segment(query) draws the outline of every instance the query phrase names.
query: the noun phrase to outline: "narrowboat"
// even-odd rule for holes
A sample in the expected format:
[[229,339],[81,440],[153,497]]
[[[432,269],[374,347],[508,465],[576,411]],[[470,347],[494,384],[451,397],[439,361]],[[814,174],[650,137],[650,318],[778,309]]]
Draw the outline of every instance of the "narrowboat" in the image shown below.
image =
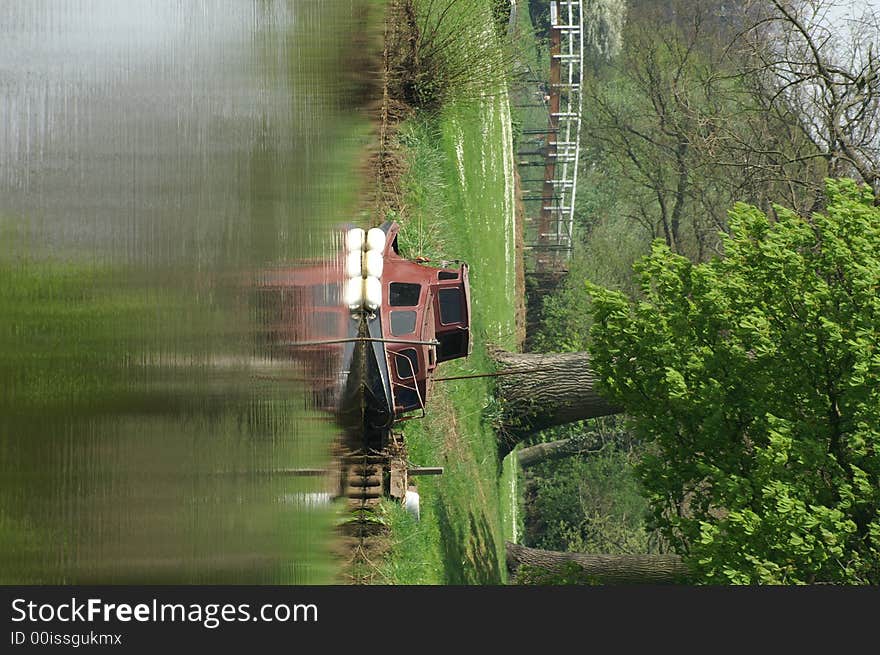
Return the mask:
[[401,256],[398,241],[400,225],[392,220],[368,230],[350,226],[342,230],[337,251],[325,260],[262,273],[257,280],[258,308],[268,344],[276,353],[300,362],[320,404],[336,414],[341,425],[348,430],[390,431],[395,422],[424,415],[434,372],[440,363],[469,355],[473,346],[470,330],[471,304],[467,263],[441,261],[438,267],[421,260],[410,260]]

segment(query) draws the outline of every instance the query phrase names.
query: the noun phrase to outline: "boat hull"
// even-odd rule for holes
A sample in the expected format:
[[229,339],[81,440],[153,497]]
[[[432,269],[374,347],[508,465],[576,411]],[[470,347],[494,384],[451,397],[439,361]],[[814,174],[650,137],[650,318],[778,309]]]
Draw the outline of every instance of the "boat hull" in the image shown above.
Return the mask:
[[394,403],[391,390],[390,373],[384,347],[381,320],[378,315],[372,316],[364,314],[351,319],[355,325],[354,340],[346,352],[348,366],[338,404],[338,414],[341,425],[348,430],[370,430],[390,428],[394,420]]

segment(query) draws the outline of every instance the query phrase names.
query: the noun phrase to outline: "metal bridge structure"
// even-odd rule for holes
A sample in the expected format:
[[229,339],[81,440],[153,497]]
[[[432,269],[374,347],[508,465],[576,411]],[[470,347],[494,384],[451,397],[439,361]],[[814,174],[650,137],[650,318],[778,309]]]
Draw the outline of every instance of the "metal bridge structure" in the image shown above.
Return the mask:
[[581,90],[584,55],[584,28],[582,0],[557,0],[550,3],[549,68],[549,81],[541,81],[540,104],[547,108],[547,125],[524,129],[518,156],[522,186],[522,199],[526,207],[526,247],[532,251],[535,273],[555,271],[563,268],[572,251],[575,201],[580,150],[579,138],[583,103]]

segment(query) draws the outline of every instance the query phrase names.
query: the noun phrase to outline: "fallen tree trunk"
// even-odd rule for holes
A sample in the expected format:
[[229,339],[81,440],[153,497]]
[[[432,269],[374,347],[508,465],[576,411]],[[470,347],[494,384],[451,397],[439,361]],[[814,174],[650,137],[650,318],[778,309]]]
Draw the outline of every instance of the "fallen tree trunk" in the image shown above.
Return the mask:
[[575,455],[593,452],[598,452],[599,449],[595,447],[597,439],[593,433],[586,435],[532,445],[521,449],[516,452],[517,460],[521,467],[528,468],[543,462],[561,459]]
[[670,554],[650,554],[628,555],[596,554],[552,551],[532,548],[506,542],[506,557],[508,570],[515,575],[523,566],[550,572],[560,572],[575,566],[584,577],[599,584],[665,584],[687,582],[688,570],[678,555]]

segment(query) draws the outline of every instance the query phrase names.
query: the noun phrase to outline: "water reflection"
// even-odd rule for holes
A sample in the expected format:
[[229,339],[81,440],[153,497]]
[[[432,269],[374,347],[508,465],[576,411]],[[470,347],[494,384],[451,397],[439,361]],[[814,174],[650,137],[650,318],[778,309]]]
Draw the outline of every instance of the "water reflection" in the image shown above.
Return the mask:
[[[331,226],[352,213],[356,200],[351,183],[361,129],[350,110],[351,76],[339,70],[340,53],[355,40],[359,1],[225,1],[5,0],[0,18],[0,583],[147,582],[327,582],[334,573],[326,542],[332,518],[321,477],[288,476],[290,469],[326,466],[335,429],[301,380],[336,376],[333,357],[315,356],[306,368],[270,347],[265,313],[253,299],[253,279],[286,263],[339,251]],[[333,331],[316,316],[309,334]],[[334,276],[332,257],[323,269]]]

